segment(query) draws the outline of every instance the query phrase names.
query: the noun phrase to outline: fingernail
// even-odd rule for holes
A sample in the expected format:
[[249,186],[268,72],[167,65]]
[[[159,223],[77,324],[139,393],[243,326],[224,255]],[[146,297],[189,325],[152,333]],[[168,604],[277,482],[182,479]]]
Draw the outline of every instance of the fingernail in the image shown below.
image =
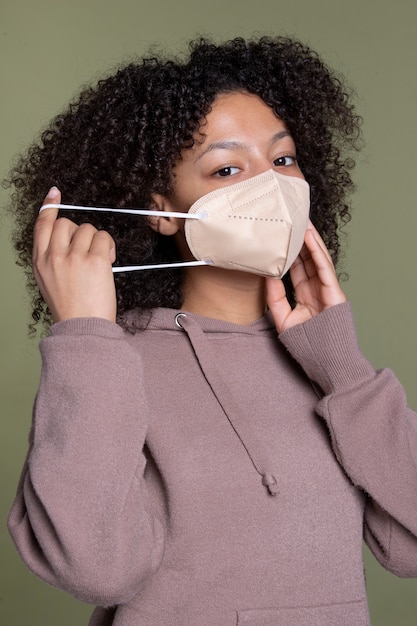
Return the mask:
[[48,194],[46,195],[51,196],[56,196],[59,191],[57,187],[56,186],[52,186],[49,190]]

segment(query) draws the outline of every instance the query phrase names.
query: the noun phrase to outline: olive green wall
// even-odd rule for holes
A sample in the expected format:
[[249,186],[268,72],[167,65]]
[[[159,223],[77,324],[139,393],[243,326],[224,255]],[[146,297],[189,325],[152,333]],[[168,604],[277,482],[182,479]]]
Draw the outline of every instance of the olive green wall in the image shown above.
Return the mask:
[[[356,86],[360,113],[365,117],[366,148],[357,168],[358,191],[354,197],[355,217],[348,230],[346,271],[351,275],[345,287],[354,306],[361,346],[376,367],[390,365],[405,385],[413,408],[417,408],[416,364],[417,344],[415,325],[417,298],[415,286],[417,213],[416,206],[416,79],[415,75],[417,0],[399,0],[389,3],[382,0],[303,0],[287,2],[280,0],[154,0],[147,2],[140,0],[0,0],[1,127],[0,176],[5,176],[13,154],[24,148],[45,122],[62,108],[80,85],[120,60],[145,51],[152,42],[160,42],[169,49],[177,49],[196,34],[207,34],[219,39],[256,33],[296,35],[318,50]],[[20,562],[5,529],[5,518],[13,496],[25,450],[32,403],[40,371],[36,342],[27,338],[28,305],[21,271],[14,266],[7,225],[4,221],[1,232],[0,267],[2,281],[0,347],[1,368],[0,473],[1,515],[0,540],[0,623],[10,626],[71,626],[85,624],[90,609],[37,581]],[[417,622],[417,580],[402,581],[383,571],[367,553],[367,575],[373,623],[379,626],[415,626]],[[2,207],[8,200],[3,190],[0,199]]]

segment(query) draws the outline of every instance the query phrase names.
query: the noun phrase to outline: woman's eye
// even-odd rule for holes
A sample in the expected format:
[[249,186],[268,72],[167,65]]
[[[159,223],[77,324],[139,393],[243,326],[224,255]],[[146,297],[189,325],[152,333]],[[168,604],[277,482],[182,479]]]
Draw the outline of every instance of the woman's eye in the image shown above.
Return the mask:
[[226,166],[221,168],[214,173],[215,176],[222,177],[226,177],[231,176],[238,173],[241,170],[237,167],[233,166]]
[[295,156],[286,155],[284,156],[279,157],[273,161],[274,166],[289,166],[294,165],[298,162]]

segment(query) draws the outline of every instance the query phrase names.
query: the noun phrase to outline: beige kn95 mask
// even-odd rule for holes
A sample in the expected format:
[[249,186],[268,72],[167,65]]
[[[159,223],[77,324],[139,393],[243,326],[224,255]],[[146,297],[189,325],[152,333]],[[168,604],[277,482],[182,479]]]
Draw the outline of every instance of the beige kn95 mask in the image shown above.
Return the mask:
[[[196,261],[136,266],[113,267],[113,272],[207,265],[279,278],[286,273],[300,252],[308,224],[310,203],[308,183],[303,179],[269,170],[254,177],[213,191],[203,196],[192,205],[187,213],[173,212],[164,212],[162,216],[186,219],[185,235],[188,246]],[[161,217],[161,212],[144,209],[117,209],[55,204],[47,204],[40,209],[53,208],[116,212]]]
[[186,240],[192,254],[198,260],[208,259],[212,265],[223,268],[248,272],[265,276],[282,277],[293,263],[301,249],[308,223],[309,211],[309,187],[305,180],[296,177],[285,175],[270,170],[257,176],[212,192],[202,197],[191,206],[188,215],[205,213],[206,217],[201,220],[187,221],[185,225]]

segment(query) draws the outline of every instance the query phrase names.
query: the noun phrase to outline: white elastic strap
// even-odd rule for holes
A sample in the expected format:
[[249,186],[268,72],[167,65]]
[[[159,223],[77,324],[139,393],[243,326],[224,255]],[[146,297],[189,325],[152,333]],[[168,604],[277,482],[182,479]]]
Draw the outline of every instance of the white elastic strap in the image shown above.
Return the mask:
[[112,212],[130,214],[144,216],[169,217],[175,217],[185,219],[204,219],[207,215],[204,211],[203,213],[191,214],[186,213],[141,209],[137,209],[97,207],[80,206],[76,205],[54,204],[52,203],[43,205],[38,212],[40,213],[45,209],[52,208],[56,208],[64,210],[77,210],[103,212]]
[[134,271],[137,270],[160,269],[172,268],[189,267],[207,265],[212,265],[211,261],[207,260],[202,260],[200,261],[194,261],[171,263],[150,265],[134,266],[117,266],[112,268],[113,273]]
[[[142,209],[107,208],[105,207],[91,207],[50,203],[44,205],[40,208],[39,213],[48,208],[56,208],[64,210],[79,210],[92,211],[111,212],[131,214],[143,216],[170,217],[176,217],[186,219],[204,219],[207,215],[205,212],[196,214],[192,214]],[[155,264],[132,266],[116,266],[112,268],[113,273],[117,273],[143,270],[172,268],[189,267],[207,265],[211,265],[211,260],[202,260],[198,261],[193,261],[172,263],[160,264]]]

